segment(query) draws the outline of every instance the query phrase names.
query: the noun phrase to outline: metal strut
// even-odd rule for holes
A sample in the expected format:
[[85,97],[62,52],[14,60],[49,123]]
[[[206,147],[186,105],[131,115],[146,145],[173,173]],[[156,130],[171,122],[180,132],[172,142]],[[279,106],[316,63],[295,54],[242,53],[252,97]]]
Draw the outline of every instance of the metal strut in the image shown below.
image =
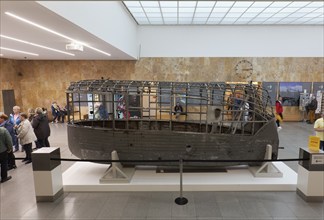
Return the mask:
[[[265,162],[259,167],[249,167],[249,169],[255,177],[283,177],[283,173],[277,168],[273,162]],[[269,143],[266,147],[265,159],[267,160],[271,160],[272,152],[272,147]]]
[[[122,183],[129,183],[131,180],[135,172],[135,168],[124,168],[122,164],[119,162],[112,162],[110,167],[108,168],[104,174],[100,179],[100,183],[117,183],[115,182]],[[111,154],[111,159],[114,160],[119,160],[119,158],[117,152],[118,151],[112,151]]]

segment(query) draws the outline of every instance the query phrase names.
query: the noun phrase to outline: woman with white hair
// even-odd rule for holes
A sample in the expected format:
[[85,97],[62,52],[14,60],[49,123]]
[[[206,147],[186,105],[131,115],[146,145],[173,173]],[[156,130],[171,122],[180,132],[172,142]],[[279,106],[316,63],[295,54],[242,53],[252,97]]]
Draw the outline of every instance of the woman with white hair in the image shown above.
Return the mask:
[[28,118],[27,114],[23,113],[20,114],[21,122],[18,126],[17,129],[17,136],[20,140],[21,145],[22,145],[24,150],[25,150],[26,155],[25,159],[22,160],[22,162],[26,162],[25,164],[31,163],[32,161],[31,155],[32,151],[32,142],[36,141],[37,139],[35,135],[32,127],[28,119]]
[[[12,124],[13,124],[15,129],[16,129],[18,125],[19,125],[21,121],[20,116],[20,107],[18,106],[14,106],[13,109],[13,114],[10,114],[10,118],[9,119],[11,123]],[[17,152],[19,149],[19,143],[17,138],[15,137],[16,138],[13,152]]]

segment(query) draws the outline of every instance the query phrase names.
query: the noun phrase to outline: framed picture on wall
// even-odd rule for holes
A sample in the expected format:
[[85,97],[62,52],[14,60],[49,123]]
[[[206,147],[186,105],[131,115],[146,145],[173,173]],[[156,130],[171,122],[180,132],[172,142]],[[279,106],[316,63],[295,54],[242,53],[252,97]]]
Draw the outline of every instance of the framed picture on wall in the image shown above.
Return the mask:
[[[268,94],[270,98],[271,102],[274,107],[275,103],[275,102],[277,98],[278,82],[262,82],[262,87],[263,89],[268,91]],[[266,94],[263,94],[264,97],[266,97]]]
[[280,82],[279,85],[279,95],[282,97],[284,106],[299,106],[300,98],[300,93],[307,92],[305,93],[309,93],[311,89],[311,82]]

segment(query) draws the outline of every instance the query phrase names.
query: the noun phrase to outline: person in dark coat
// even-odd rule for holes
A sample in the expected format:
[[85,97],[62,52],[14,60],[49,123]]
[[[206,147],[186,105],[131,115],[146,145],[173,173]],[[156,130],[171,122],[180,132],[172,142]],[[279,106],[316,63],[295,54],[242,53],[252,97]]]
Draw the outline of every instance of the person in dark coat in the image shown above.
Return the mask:
[[46,115],[43,112],[42,108],[39,107],[35,109],[36,115],[33,119],[31,123],[33,128],[34,128],[34,132],[37,138],[36,144],[36,148],[46,147],[50,147],[49,140],[48,142],[48,138],[50,135],[50,131],[49,122]]
[[174,113],[176,116],[176,118],[177,120],[183,111],[183,109],[179,102],[177,102],[175,107],[174,108]]
[[[15,135],[14,126],[10,121],[8,116],[5,114],[1,114],[0,117],[0,127],[2,127],[6,128],[10,135],[12,139],[13,146],[17,145],[16,144],[17,139]],[[8,151],[8,170],[15,169],[17,168],[15,161],[15,156],[13,152],[14,151],[10,151],[9,153]]]
[[1,183],[3,183],[11,179],[13,177],[9,176],[8,175],[8,161],[7,163],[8,156],[8,152],[12,151],[12,146],[13,146],[12,142],[12,138],[11,138],[9,133],[5,128],[1,127],[0,128],[0,157],[1,175]]
[[311,94],[311,101],[305,106],[306,110],[307,112],[308,110],[308,118],[307,123],[312,124],[314,123],[315,119],[315,112],[317,108],[318,102],[317,104],[316,96]]
[[51,106],[52,116],[53,114],[53,119],[52,123],[57,123],[58,121],[59,116],[60,118],[60,111],[59,107],[55,101],[54,101]]

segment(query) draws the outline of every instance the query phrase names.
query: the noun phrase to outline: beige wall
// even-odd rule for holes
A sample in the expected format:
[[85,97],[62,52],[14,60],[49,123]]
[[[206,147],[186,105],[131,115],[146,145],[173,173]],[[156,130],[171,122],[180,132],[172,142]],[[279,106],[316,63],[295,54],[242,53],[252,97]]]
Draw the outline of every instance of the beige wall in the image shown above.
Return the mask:
[[144,58],[136,62],[135,74],[131,78],[141,80],[148,79],[162,81],[204,81],[211,82],[224,81],[228,82],[243,81],[247,81],[251,80],[260,82],[265,81],[287,81],[304,82],[323,81],[324,79],[323,73],[324,59],[322,58],[245,58],[253,64],[253,74],[251,78],[247,79],[235,73],[235,66],[243,58]]
[[[16,61],[5,59],[1,59],[0,76],[1,82],[0,89],[15,89],[16,99],[17,104],[21,106],[23,111],[27,111],[28,108],[35,108],[39,106],[43,107],[50,108],[52,102],[55,101],[62,105],[66,103],[65,91],[71,81],[78,81],[82,79],[100,79],[101,77],[115,79],[131,79],[130,75],[134,72],[134,67],[135,61]],[[1,96],[0,111],[3,110],[2,98]],[[23,76],[18,76],[19,71]],[[6,77],[8,75],[11,77]]]
[[16,60],[4,59],[0,59],[0,108],[0,112],[3,112],[4,110],[2,94],[2,90],[14,90],[15,94],[15,99],[16,105],[22,105],[21,94],[20,82],[22,78],[19,74],[19,68],[18,63]]
[[[247,79],[235,73],[235,65],[243,58],[144,58],[137,61],[25,61],[4,59],[0,59],[1,64],[0,69],[0,89],[15,89],[16,103],[22,106],[24,112],[30,107],[34,108],[38,106],[50,108],[51,102],[54,100],[61,104],[65,104],[65,90],[71,81],[76,81],[84,79],[100,79],[101,77],[120,80],[148,80],[171,81],[209,81],[229,81],[233,82],[240,81],[271,81],[324,82],[324,58],[245,58],[253,64],[253,75]],[[3,111],[2,97],[0,93],[0,111]],[[297,114],[298,110],[290,110],[289,114]],[[18,76],[19,72],[23,76]]]

